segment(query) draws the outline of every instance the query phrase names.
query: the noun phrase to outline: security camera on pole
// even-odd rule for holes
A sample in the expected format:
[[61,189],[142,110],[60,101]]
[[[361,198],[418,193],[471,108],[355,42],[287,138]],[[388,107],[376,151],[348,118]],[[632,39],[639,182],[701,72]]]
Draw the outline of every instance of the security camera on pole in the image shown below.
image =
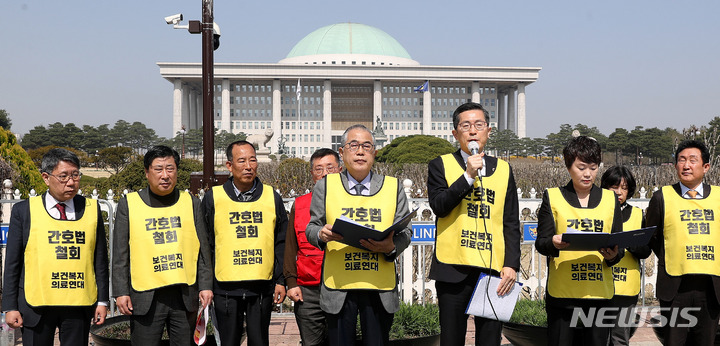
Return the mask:
[[182,14],[172,15],[164,18],[167,24],[172,24],[175,29],[187,29],[190,33],[195,34],[202,33],[202,71],[203,109],[203,178],[200,185],[202,189],[207,189],[217,183],[214,173],[214,123],[213,119],[214,105],[214,90],[213,86],[214,74],[213,70],[214,60],[213,51],[219,47],[220,30],[218,25],[214,23],[213,14],[213,0],[202,0],[202,21],[189,21],[187,27],[179,24],[184,19]]

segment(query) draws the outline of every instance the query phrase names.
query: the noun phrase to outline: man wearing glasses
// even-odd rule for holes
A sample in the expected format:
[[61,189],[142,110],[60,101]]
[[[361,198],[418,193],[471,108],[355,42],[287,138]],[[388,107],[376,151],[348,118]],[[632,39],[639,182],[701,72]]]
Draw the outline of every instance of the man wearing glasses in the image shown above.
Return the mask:
[[42,177],[49,190],[45,193],[18,203],[12,208],[8,237],[2,306],[2,311],[6,313],[6,323],[13,328],[22,328],[23,343],[27,345],[52,345],[56,328],[60,329],[60,344],[65,345],[87,345],[91,319],[96,324],[104,324],[109,299],[108,280],[108,260],[104,225],[100,207],[96,201],[77,195],[81,176],[79,159],[75,154],[65,149],[57,148],[49,151],[43,157],[41,167]]
[[343,146],[339,149],[346,171],[336,174],[329,174],[315,185],[310,208],[310,221],[307,227],[307,238],[312,245],[325,250],[321,283],[321,309],[327,313],[329,341],[331,345],[352,345],[355,341],[356,321],[359,313],[364,345],[388,345],[389,334],[394,314],[399,308],[399,300],[395,259],[410,243],[410,225],[380,241],[365,239],[359,242],[367,251],[340,243],[342,236],[333,231],[333,223],[337,218],[344,216],[380,231],[386,229],[408,213],[408,202],[402,187],[395,178],[372,173],[371,169],[375,159],[374,135],[364,125],[352,125],[342,135]]
[[144,165],[148,188],[128,194],[119,200],[113,238],[113,292],[120,313],[130,316],[131,340],[132,345],[159,345],[165,328],[172,345],[191,345],[198,310],[204,309],[212,300],[212,271],[207,231],[201,210],[200,199],[176,188],[180,156],[175,150],[166,146],[154,146],[144,155]]
[[[436,222],[437,232],[434,255],[429,276],[436,281],[435,287],[438,295],[441,331],[441,345],[464,345],[468,317],[465,312],[478,279],[485,274],[499,276],[501,280],[499,286],[487,288],[501,295],[507,294],[516,281],[516,273],[519,267],[520,249],[518,201],[514,177],[508,163],[485,154],[483,150],[489,138],[489,114],[480,104],[470,102],[457,107],[453,115],[453,135],[460,145],[460,149],[454,153],[443,155],[431,161],[428,168],[428,192],[430,205],[437,218]],[[474,321],[476,337],[475,344],[500,345],[502,322],[476,317]]]
[[[307,225],[310,219],[310,205],[312,197],[312,192],[301,196],[297,197],[290,213],[285,246],[284,275],[288,289],[287,295],[294,303],[294,310],[303,345],[309,346],[318,345],[327,345],[327,324],[325,315],[320,306],[320,286],[321,270],[324,252],[309,243],[305,233]],[[314,152],[310,159],[313,180],[314,184],[329,174],[340,172],[339,155],[333,150],[326,148],[321,148]]]

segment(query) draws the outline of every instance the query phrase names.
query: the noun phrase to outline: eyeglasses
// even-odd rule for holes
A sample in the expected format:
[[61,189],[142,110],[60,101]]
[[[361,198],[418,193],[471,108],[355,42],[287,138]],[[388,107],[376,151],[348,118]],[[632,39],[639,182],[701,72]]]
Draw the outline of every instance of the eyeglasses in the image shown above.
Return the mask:
[[346,145],[351,152],[357,152],[360,147],[362,147],[364,151],[370,152],[374,150],[374,146],[371,142],[366,142],[361,144],[357,142],[353,142],[346,144]]
[[474,126],[477,131],[481,131],[485,129],[487,126],[487,122],[482,121],[478,121],[474,123],[475,124],[468,122],[464,122],[458,125],[458,129],[463,132],[467,132],[470,130],[471,126]]
[[75,181],[79,181],[83,174],[79,172],[75,172],[69,175],[67,174],[53,175],[55,174],[47,173],[47,174],[56,178],[59,182],[64,184],[68,182],[71,178]]
[[320,166],[313,168],[313,172],[318,175],[323,174],[321,173],[326,172],[330,174],[335,173],[338,168],[337,166],[329,166],[325,167]]

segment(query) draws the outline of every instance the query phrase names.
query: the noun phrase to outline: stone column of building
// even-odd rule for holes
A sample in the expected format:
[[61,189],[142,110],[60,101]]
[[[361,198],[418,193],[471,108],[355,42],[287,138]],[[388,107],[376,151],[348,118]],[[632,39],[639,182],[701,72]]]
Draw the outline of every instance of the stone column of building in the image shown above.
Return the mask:
[[322,129],[323,136],[322,140],[323,146],[328,148],[332,148],[332,94],[331,90],[332,84],[331,80],[325,80],[323,86],[323,131]]
[[479,82],[472,82],[471,91],[471,102],[479,103],[480,101],[480,95],[479,88],[480,90]]
[[374,83],[373,102],[373,128],[370,130],[374,130],[377,125],[377,121],[378,117],[382,120],[382,90],[381,92],[382,85],[381,81],[375,79]]
[[196,100],[193,89],[186,83],[183,87],[183,91],[182,122],[185,126],[187,130],[197,128],[196,125],[197,120],[194,105]]
[[432,110],[431,103],[431,98],[432,96],[430,91],[430,87],[429,82],[427,90],[423,92],[423,128],[421,133],[425,135],[430,135],[431,133]]
[[516,99],[515,88],[514,86],[508,90],[507,113],[507,129],[511,130],[517,134],[516,117]]
[[221,105],[221,125],[219,129],[220,131],[224,130],[227,132],[231,132],[231,127],[230,104],[230,80],[226,78],[222,80]]
[[506,112],[505,104],[506,100],[506,96],[505,92],[499,92],[498,90],[497,109],[496,117],[497,121],[497,130],[501,130],[506,128],[506,116],[505,112]]
[[517,93],[517,135],[520,139],[526,137],[526,109],[525,88],[525,84],[519,82]]
[[281,85],[281,81],[278,79],[274,79],[272,83],[272,128],[274,131],[274,135],[270,142],[271,144],[271,153],[276,153],[278,150],[279,141],[281,135],[289,137],[288,134],[289,129],[283,130],[282,127],[282,115],[281,92],[282,92]]
[[184,91],[182,87],[183,85],[181,78],[176,78],[173,83],[174,84],[173,99],[173,115],[172,134],[173,138],[177,132],[181,130],[183,123],[183,93]]
[[186,130],[195,129],[199,128],[198,123],[201,121],[198,119],[197,108],[197,99],[194,91],[187,84],[184,91],[185,95],[184,100],[185,105],[183,111],[183,121],[187,121],[186,125]]

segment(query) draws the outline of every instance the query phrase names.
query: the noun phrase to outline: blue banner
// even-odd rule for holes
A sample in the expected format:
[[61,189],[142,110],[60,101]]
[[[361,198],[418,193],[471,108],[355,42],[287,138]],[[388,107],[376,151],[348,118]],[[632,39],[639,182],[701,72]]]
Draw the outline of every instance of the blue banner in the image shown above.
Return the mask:
[[523,222],[523,242],[535,242],[537,238],[537,222]]
[[430,243],[434,242],[436,233],[436,228],[435,224],[412,224],[412,236],[411,241],[412,243],[421,242],[425,242]]
[[0,245],[5,246],[7,243],[7,238],[9,227],[10,226],[4,225],[2,226],[0,226]]

